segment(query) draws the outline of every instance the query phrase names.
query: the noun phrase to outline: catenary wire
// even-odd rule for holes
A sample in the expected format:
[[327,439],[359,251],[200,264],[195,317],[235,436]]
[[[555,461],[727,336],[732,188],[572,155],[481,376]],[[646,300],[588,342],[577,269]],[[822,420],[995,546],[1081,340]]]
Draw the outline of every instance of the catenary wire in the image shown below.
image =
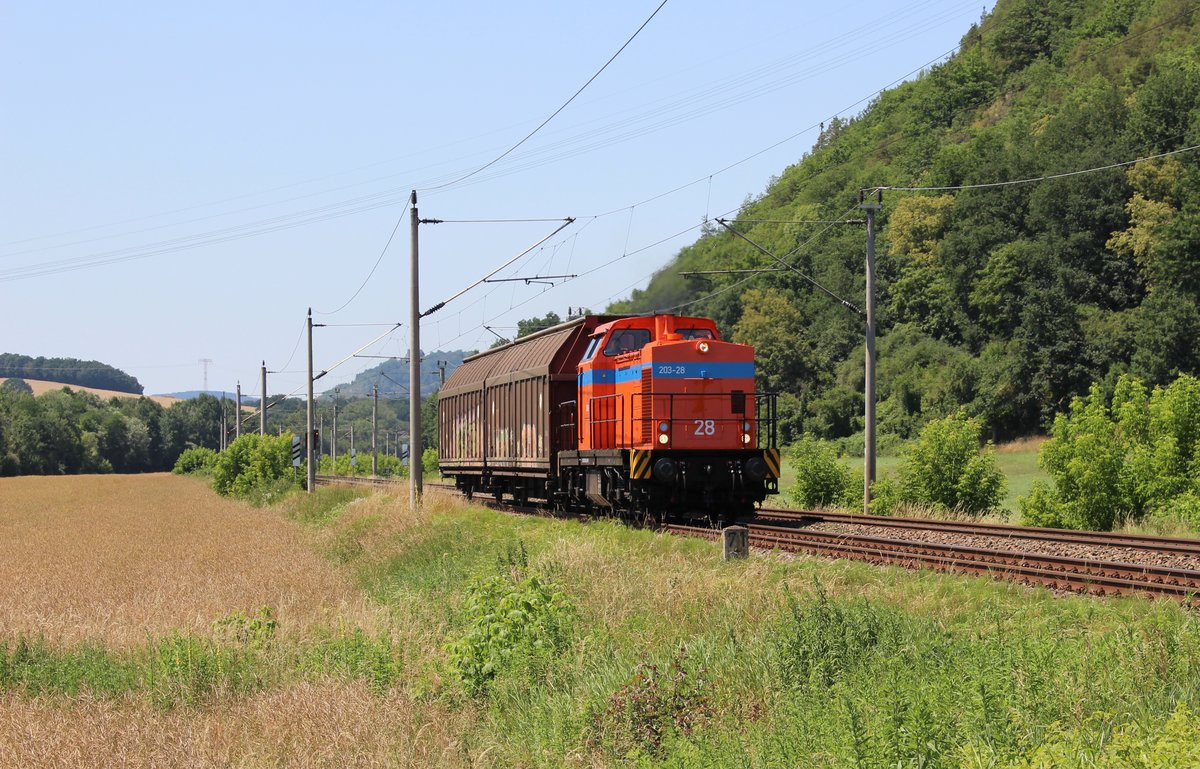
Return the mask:
[[492,166],[517,149],[535,135],[568,106],[594,81],[598,78],[633,41],[666,4],[669,0],[663,0],[660,4],[608,61],[564,103],[532,131],[519,141],[494,159],[461,177],[450,182],[428,188],[424,191],[440,189],[454,185],[474,176],[484,170]]

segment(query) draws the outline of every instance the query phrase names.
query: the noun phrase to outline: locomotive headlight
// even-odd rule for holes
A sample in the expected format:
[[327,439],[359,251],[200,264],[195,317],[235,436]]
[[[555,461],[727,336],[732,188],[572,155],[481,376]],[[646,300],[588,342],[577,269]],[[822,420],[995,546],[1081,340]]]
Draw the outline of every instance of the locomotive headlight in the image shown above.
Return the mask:
[[668,432],[670,427],[669,422],[663,421],[659,423],[658,428],[659,432],[664,433]]
[[669,436],[665,433],[660,433],[658,437],[658,442],[663,445],[667,444],[669,440]]
[[748,434],[744,434],[740,437],[743,444],[749,444],[751,440],[751,436]]
[[707,353],[710,349],[709,345],[707,341],[699,341],[696,347],[700,353]]

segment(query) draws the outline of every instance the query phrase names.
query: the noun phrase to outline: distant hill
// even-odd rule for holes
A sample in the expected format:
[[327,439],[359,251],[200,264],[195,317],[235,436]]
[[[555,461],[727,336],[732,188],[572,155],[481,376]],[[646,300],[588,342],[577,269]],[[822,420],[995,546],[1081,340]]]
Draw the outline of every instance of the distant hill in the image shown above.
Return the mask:
[[[219,399],[223,396],[228,399],[236,399],[236,391],[191,390],[162,394],[166,397],[175,398],[181,400],[190,400],[203,395],[208,395]],[[244,392],[243,394],[243,404],[251,400]],[[257,398],[252,399],[257,403]]]
[[2,353],[0,357],[0,379],[15,378],[60,383],[68,385],[104,389],[126,394],[143,394],[143,387],[137,379],[114,367],[97,361],[87,361],[71,358],[56,358],[34,357],[13,353]]
[[[399,394],[407,393],[409,384],[408,361],[401,359],[383,361],[378,365],[359,373],[350,383],[338,385],[339,398],[371,396],[373,386],[378,385],[380,393]],[[461,363],[465,357],[472,355],[475,351],[456,350],[431,352],[424,354],[421,377],[421,392],[423,396],[430,395],[440,387],[440,373],[437,361],[446,361],[445,374],[447,378]],[[329,388],[322,394],[331,395],[333,388]]]

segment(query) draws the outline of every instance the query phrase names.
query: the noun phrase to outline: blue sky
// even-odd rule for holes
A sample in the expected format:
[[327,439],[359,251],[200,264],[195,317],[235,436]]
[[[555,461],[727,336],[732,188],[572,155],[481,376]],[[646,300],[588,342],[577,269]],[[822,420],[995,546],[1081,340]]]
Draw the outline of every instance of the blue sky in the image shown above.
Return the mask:
[[[448,184],[495,158],[533,130],[587,81],[656,8],[659,0],[603,3],[9,3],[0,14],[0,298],[6,320],[0,352],[102,360],[135,375],[151,393],[201,388],[206,357],[209,387],[257,393],[259,362],[266,359],[272,394],[303,389],[304,347],[298,344],[307,307],[315,309],[315,367],[324,370],[387,329],[368,324],[407,322],[409,289],[408,191],[416,187],[423,219],[578,219],[499,277],[576,274],[611,265],[554,286],[501,283],[478,287],[429,318],[422,326],[422,349],[479,349],[495,338],[483,325],[510,334],[518,319],[583,305],[598,310],[640,286],[697,236],[703,218],[728,214],[811,148],[821,121],[862,111],[855,103],[950,50],[986,7],[977,2],[750,3],[670,0],[621,55],[563,112],[507,158],[462,182]],[[427,225],[421,231],[421,305],[433,306],[545,237],[557,222]],[[407,355],[409,330],[406,325],[362,352],[372,355]],[[355,357],[318,383],[330,387],[379,361]],[[385,254],[383,249],[402,214],[405,218]]]

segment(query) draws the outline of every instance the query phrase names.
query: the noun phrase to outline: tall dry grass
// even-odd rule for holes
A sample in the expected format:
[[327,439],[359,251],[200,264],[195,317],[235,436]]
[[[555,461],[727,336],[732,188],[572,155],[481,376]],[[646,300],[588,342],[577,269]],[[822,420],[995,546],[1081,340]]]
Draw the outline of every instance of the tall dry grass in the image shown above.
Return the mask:
[[0,585],[0,639],[39,634],[55,642],[98,641],[115,648],[144,644],[147,638],[173,631],[209,633],[213,622],[236,611],[252,613],[264,605],[274,608],[282,634],[303,633],[308,626],[336,621],[372,629],[381,614],[358,591],[352,579],[315,551],[308,534],[273,511],[218,497],[199,480],[165,474],[133,476],[28,477],[0,479]]
[[468,730],[464,715],[413,701],[398,689],[385,695],[374,694],[363,684],[326,682],[297,685],[244,698],[215,702],[201,709],[185,708],[162,710],[135,696],[117,700],[91,697],[30,699],[0,694],[0,766],[29,768],[56,767],[79,769],[119,767],[292,767],[299,769],[322,767],[446,767],[471,766],[470,754],[482,751],[462,744],[458,736]]

